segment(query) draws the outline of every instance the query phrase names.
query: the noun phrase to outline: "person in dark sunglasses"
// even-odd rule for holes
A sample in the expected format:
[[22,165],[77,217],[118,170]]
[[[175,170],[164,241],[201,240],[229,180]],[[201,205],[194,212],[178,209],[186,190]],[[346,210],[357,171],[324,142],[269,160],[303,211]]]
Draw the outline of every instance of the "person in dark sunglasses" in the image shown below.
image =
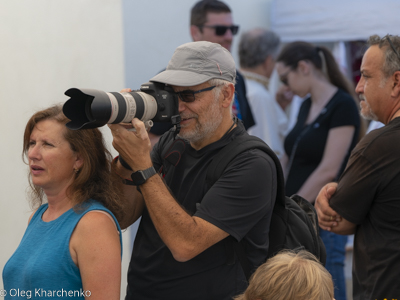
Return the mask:
[[125,193],[124,201],[127,205],[127,217],[121,226],[125,228],[141,217],[135,241],[128,273],[128,285],[126,299],[156,299],[231,300],[236,294],[245,290],[247,283],[242,268],[233,251],[231,240],[242,241],[252,271],[263,262],[268,252],[268,231],[277,188],[276,181],[276,167],[271,157],[258,148],[243,152],[235,157],[215,184],[210,185],[207,179],[207,169],[226,146],[231,147],[235,138],[249,137],[243,125],[232,113],[232,103],[235,91],[236,67],[231,53],[219,44],[205,41],[185,43],[177,48],[166,69],[149,80],[171,86],[179,98],[180,130],[177,136],[173,130],[164,133],[151,151],[150,140],[143,122],[137,119],[131,121],[137,132],[127,131],[124,126],[117,124],[109,126],[113,135],[113,145],[132,170],[125,169],[120,160],[115,160],[114,171],[124,179],[120,184]]
[[[282,83],[288,87],[293,93],[302,98],[307,97],[302,103],[299,110],[296,123],[286,136],[284,140],[284,154],[281,159],[281,163],[286,173],[286,182],[285,189],[287,195],[299,194],[313,204],[320,189],[327,183],[338,179],[342,173],[352,150],[356,144],[360,135],[361,119],[357,108],[358,102],[354,94],[352,85],[340,70],[331,52],[326,47],[318,47],[308,42],[296,41],[285,45],[277,58],[276,69]],[[346,236],[336,235],[328,231],[320,230],[320,236],[326,248],[327,259],[325,266],[332,276],[335,284],[335,300],[346,300],[346,285],[344,268]]]
[[234,24],[230,8],[222,1],[205,1],[203,0],[196,3],[191,10],[191,15],[190,32],[194,41],[208,41],[220,44],[228,50],[231,51],[231,47],[233,39],[233,36],[237,34],[239,30],[239,26]]
[[[239,32],[239,26],[233,23],[232,11],[228,5],[221,1],[215,0],[200,0],[191,8],[190,27],[190,33],[193,41],[207,41],[217,43],[231,51],[233,36]],[[244,79],[241,73],[237,71],[237,75],[235,89],[236,90],[233,111],[236,116],[243,121],[245,128],[248,129],[255,125],[254,119],[246,94],[246,88]]]

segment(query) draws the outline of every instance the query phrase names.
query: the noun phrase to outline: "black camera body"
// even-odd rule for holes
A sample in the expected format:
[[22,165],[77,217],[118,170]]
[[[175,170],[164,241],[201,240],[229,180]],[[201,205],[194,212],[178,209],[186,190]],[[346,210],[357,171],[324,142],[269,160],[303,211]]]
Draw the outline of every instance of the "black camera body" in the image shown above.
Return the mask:
[[179,128],[180,118],[178,108],[179,105],[178,98],[172,87],[162,83],[152,82],[142,84],[140,90],[120,93],[114,92],[107,92],[91,89],[82,89],[72,88],[67,90],[64,94],[70,97],[63,106],[63,112],[71,121],[65,125],[72,130],[96,128],[108,124],[129,123],[134,117],[146,122],[150,120],[156,122],[170,122],[175,126],[175,130],[179,133]]

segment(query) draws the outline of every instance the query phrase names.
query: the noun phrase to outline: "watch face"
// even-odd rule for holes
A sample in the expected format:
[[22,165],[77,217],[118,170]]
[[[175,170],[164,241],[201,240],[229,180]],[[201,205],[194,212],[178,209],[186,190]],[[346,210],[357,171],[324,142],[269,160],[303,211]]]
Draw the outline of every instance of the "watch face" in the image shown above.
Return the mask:
[[140,185],[146,182],[146,179],[142,171],[138,171],[131,174],[131,176],[132,180],[135,185]]

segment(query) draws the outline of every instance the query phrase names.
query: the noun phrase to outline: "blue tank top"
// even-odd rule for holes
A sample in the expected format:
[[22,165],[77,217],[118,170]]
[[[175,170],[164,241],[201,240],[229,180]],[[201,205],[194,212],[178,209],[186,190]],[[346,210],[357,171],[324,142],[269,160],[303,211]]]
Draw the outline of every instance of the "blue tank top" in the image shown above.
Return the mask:
[[81,218],[88,212],[94,210],[99,210],[108,212],[114,219],[120,235],[121,251],[122,257],[122,241],[121,230],[115,216],[99,202],[93,200],[89,200],[78,210],[70,209],[55,220],[48,222],[42,221],[42,216],[49,204],[44,204],[36,211],[29,224],[19,246],[3,268],[3,279],[4,289],[2,292],[5,300],[26,299],[84,299],[84,296],[89,296],[91,291],[83,291],[82,282],[79,270],[71,258],[69,247],[69,242],[73,231]]

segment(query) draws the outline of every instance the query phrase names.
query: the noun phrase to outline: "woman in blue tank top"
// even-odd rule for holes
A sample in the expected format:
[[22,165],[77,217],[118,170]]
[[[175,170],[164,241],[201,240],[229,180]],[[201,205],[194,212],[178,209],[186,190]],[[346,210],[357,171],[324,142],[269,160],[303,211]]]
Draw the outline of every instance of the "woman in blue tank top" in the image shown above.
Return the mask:
[[[62,112],[61,106],[54,106],[34,114],[26,125],[24,136],[23,153],[29,165],[29,177],[32,190],[32,205],[37,208],[30,217],[27,229],[18,248],[3,268],[4,299],[85,299],[120,299],[122,239],[119,225],[122,209],[119,203],[119,194],[111,170],[111,155],[105,147],[101,133],[98,129],[70,130],[64,125],[69,121]],[[41,204],[45,198],[47,203]]]

